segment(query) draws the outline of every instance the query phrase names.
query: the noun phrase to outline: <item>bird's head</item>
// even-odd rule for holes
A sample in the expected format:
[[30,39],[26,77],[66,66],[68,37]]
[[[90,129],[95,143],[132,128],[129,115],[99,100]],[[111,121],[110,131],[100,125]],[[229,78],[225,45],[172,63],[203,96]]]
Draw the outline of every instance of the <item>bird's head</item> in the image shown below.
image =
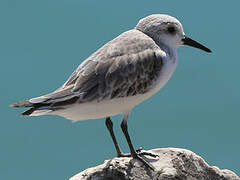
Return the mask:
[[155,15],[151,15],[144,18],[139,21],[136,27],[136,29],[141,31],[149,36],[154,39],[157,44],[161,44],[170,47],[176,48],[182,45],[188,45],[197,48],[201,49],[207,52],[211,52],[211,50],[197,42],[186,36],[183,30],[182,24],[175,18],[168,15],[160,14],[153,14]]

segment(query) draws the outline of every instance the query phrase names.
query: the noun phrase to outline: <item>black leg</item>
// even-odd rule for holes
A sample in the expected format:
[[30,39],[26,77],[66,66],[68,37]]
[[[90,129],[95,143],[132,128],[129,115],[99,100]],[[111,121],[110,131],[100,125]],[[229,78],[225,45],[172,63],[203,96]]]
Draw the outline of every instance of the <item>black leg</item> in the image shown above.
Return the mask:
[[124,134],[128,144],[132,157],[134,157],[134,159],[137,155],[137,154],[132,144],[128,131],[127,120],[124,120],[124,118],[121,124],[121,128]]
[[113,124],[110,118],[111,117],[107,117],[105,121],[106,126],[110,134],[114,144],[117,154],[118,157],[121,157],[122,155],[121,151],[117,142],[113,129]]
[[[132,157],[139,160],[145,165],[151,169],[154,170],[154,167],[141,157],[139,156],[142,155],[143,155],[145,154],[143,153],[137,153],[134,148],[131,141],[128,131],[127,120],[128,118],[128,114],[127,116],[125,115],[121,124],[121,127],[127,141],[131,154]],[[151,153],[147,153],[144,155],[149,155],[151,156],[152,155]],[[154,156],[156,157],[156,155],[153,155]]]
[[[117,153],[117,157],[130,157],[133,155],[129,154],[123,154],[121,151],[116,139],[113,129],[113,124],[110,118],[111,117],[107,117],[105,121],[106,126],[110,134],[112,139]],[[136,150],[137,153],[142,153],[140,154],[146,155],[146,152],[140,152],[144,149],[142,148],[138,148],[140,149]]]

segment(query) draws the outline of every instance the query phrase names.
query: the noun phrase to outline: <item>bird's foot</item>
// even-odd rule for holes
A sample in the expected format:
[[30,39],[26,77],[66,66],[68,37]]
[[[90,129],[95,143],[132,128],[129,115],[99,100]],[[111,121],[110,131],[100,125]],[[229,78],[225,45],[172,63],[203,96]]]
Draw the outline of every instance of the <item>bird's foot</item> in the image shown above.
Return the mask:
[[148,152],[143,151],[143,148],[141,147],[135,151],[133,152],[135,153],[129,154],[131,153],[125,154],[122,153],[118,154],[118,157],[134,157],[132,158],[140,160],[145,166],[146,166],[153,170],[155,170],[155,168],[144,159],[140,156],[150,156],[156,158],[159,156],[156,154],[155,154]]
[[142,153],[141,155],[137,153],[135,154],[134,154],[131,156],[135,159],[138,159],[140,161],[147,167],[154,171],[155,169],[151,164],[141,157]]
[[145,155],[150,156],[155,158],[160,157],[156,154],[144,151],[142,150],[144,150],[143,147],[140,147],[140,148],[136,150],[136,153],[139,155]]
[[[148,152],[142,150],[144,150],[143,147],[141,147],[136,150],[136,154],[142,156],[146,155],[149,156],[156,158],[159,156],[156,154],[155,154]],[[128,153],[120,153],[120,155],[119,153],[117,157],[132,157],[132,154]]]

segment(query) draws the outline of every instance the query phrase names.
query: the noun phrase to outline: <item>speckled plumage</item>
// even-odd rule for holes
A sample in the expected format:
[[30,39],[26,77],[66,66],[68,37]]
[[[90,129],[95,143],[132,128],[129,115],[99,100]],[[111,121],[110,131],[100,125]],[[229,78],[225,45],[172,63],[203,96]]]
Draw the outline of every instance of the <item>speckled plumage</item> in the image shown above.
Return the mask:
[[95,100],[99,101],[103,99],[110,99],[118,97],[123,97],[132,96],[138,94],[142,94],[148,91],[153,83],[159,75],[162,64],[162,60],[156,57],[155,52],[159,47],[155,44],[153,40],[138,30],[131,30],[122,34],[102,47],[82,63],[63,86],[62,89],[63,89],[70,85],[74,84],[72,91],[79,96],[79,102],[82,102]]

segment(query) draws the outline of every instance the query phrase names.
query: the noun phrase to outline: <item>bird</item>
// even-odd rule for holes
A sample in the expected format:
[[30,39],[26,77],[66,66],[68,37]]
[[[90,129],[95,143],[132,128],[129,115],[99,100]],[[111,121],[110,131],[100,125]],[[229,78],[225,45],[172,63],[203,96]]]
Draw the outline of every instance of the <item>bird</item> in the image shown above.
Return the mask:
[[[155,154],[135,150],[128,132],[128,128],[127,121],[131,112],[134,107],[149,98],[163,87],[170,78],[175,70],[178,62],[177,55],[177,51],[178,47],[185,45],[194,47],[210,53],[210,49],[185,35],[182,25],[178,19],[169,15],[163,14],[153,14],[139,20],[135,28],[126,31],[104,45],[84,60],[70,76],[64,84],[53,92],[39,97],[33,98],[10,105],[12,107],[30,108],[21,114],[25,116],[57,115],[73,121],[77,121],[91,119],[105,118],[105,124],[114,144],[118,157],[131,157],[139,160],[149,168],[154,169],[143,157],[145,155],[156,157]],[[111,117],[118,114],[122,114],[121,128],[130,149],[130,154],[123,154],[117,142],[113,129],[113,124]]]

